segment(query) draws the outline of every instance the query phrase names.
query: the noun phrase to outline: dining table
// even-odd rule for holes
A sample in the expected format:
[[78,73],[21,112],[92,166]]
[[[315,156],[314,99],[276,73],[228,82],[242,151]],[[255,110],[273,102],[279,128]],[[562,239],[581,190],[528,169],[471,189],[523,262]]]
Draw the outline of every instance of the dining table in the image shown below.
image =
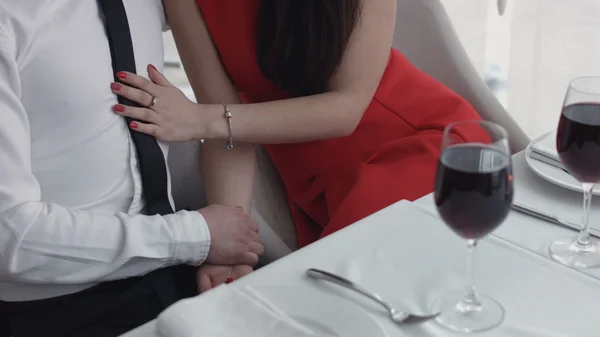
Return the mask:
[[[344,229],[257,270],[226,286],[242,288],[250,287],[274,302],[296,307],[291,315],[309,325],[347,327],[343,337],[465,336],[438,325],[434,320],[417,324],[395,324],[382,307],[358,294],[331,284],[307,277],[306,270],[312,268],[327,270],[352,280],[377,293],[401,310],[424,314],[430,313],[434,300],[447,293],[463,291],[465,284],[467,244],[447,227],[437,214],[434,197],[430,194],[412,202],[400,201]],[[600,295],[600,269],[572,269],[553,261],[548,255],[548,245],[555,239],[577,234],[576,230],[521,212],[511,211],[503,223],[492,233],[478,243],[475,259],[475,281],[478,291],[496,299],[505,308],[505,316],[501,325],[477,336],[547,336],[600,337],[600,327],[597,323]],[[512,156],[515,202],[577,224],[581,218],[582,194],[555,185],[539,177],[528,168],[523,151]],[[127,337],[164,337],[157,330],[154,320],[122,336]],[[600,197],[593,200],[591,223],[600,234]],[[367,327],[371,329],[368,336],[364,335]]]

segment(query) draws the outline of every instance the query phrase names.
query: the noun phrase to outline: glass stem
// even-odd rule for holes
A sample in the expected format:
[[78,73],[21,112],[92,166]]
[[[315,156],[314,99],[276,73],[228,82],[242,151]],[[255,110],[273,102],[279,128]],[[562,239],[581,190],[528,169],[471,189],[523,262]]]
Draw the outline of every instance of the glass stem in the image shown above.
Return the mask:
[[477,244],[477,240],[468,240],[467,242],[468,244],[466,266],[466,283],[465,294],[463,298],[457,305],[457,309],[462,312],[465,313],[476,311],[480,311],[482,308],[481,302],[479,301],[477,293],[474,284],[474,257]]
[[594,185],[593,183],[582,183],[584,197],[583,200],[583,207],[582,226],[577,240],[577,244],[581,246],[586,246],[590,244],[590,236],[588,227],[589,223],[589,216],[592,196],[592,192]]

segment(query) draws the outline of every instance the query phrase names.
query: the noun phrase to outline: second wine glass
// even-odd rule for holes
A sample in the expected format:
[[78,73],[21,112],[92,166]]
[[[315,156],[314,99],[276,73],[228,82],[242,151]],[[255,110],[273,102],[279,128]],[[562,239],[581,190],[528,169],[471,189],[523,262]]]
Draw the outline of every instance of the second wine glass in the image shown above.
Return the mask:
[[593,186],[600,180],[600,77],[583,77],[572,80],[566,94],[557,132],[556,146],[560,161],[570,174],[582,184],[583,194],[583,213],[581,230],[578,236],[561,239],[552,243],[549,248],[550,256],[555,260],[567,266],[578,268],[590,268],[600,266],[600,243],[589,236],[588,228]]

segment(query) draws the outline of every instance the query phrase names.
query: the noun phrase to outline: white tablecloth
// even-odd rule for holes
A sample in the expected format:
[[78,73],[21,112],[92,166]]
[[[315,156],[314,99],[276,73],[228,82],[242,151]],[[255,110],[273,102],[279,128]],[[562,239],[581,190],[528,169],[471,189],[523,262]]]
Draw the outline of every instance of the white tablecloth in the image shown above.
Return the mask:
[[[369,310],[369,314],[381,324],[387,336],[455,336],[432,322],[415,326],[397,327],[375,306],[353,294],[326,287],[304,277],[304,269],[312,267],[323,268],[348,277],[380,293],[399,307],[426,313],[432,301],[444,292],[461,290],[463,285],[465,244],[436,219],[434,206],[430,196],[413,203],[401,202],[373,215],[362,221],[276,262],[234,283],[237,286],[287,286],[335,293],[352,299]],[[480,244],[476,269],[477,284],[481,291],[491,295],[502,303],[508,312],[503,326],[480,336],[599,336],[600,329],[595,324],[600,287],[600,274],[596,269],[586,274],[558,265],[546,257],[547,244],[552,240],[574,232],[519,214],[512,214],[496,233],[501,239],[491,238]],[[514,160],[518,199],[528,196],[528,189],[536,190],[544,182],[529,175],[521,158],[517,155]],[[127,337],[157,336],[152,322],[129,333]],[[557,190],[556,200],[578,199],[578,194]]]

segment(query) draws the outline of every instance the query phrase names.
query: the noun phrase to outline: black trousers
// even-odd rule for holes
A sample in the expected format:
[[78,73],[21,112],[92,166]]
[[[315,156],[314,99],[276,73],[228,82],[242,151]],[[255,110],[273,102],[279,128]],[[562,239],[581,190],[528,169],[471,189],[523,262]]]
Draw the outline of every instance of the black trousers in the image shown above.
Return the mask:
[[131,330],[153,319],[167,307],[180,299],[197,295],[197,290],[195,274],[196,268],[185,266],[178,266],[158,270],[144,276],[104,283],[78,293],[42,300],[23,302],[0,302],[0,311],[4,317],[8,317],[8,321],[3,324],[10,334],[0,336],[7,337],[115,337]]

